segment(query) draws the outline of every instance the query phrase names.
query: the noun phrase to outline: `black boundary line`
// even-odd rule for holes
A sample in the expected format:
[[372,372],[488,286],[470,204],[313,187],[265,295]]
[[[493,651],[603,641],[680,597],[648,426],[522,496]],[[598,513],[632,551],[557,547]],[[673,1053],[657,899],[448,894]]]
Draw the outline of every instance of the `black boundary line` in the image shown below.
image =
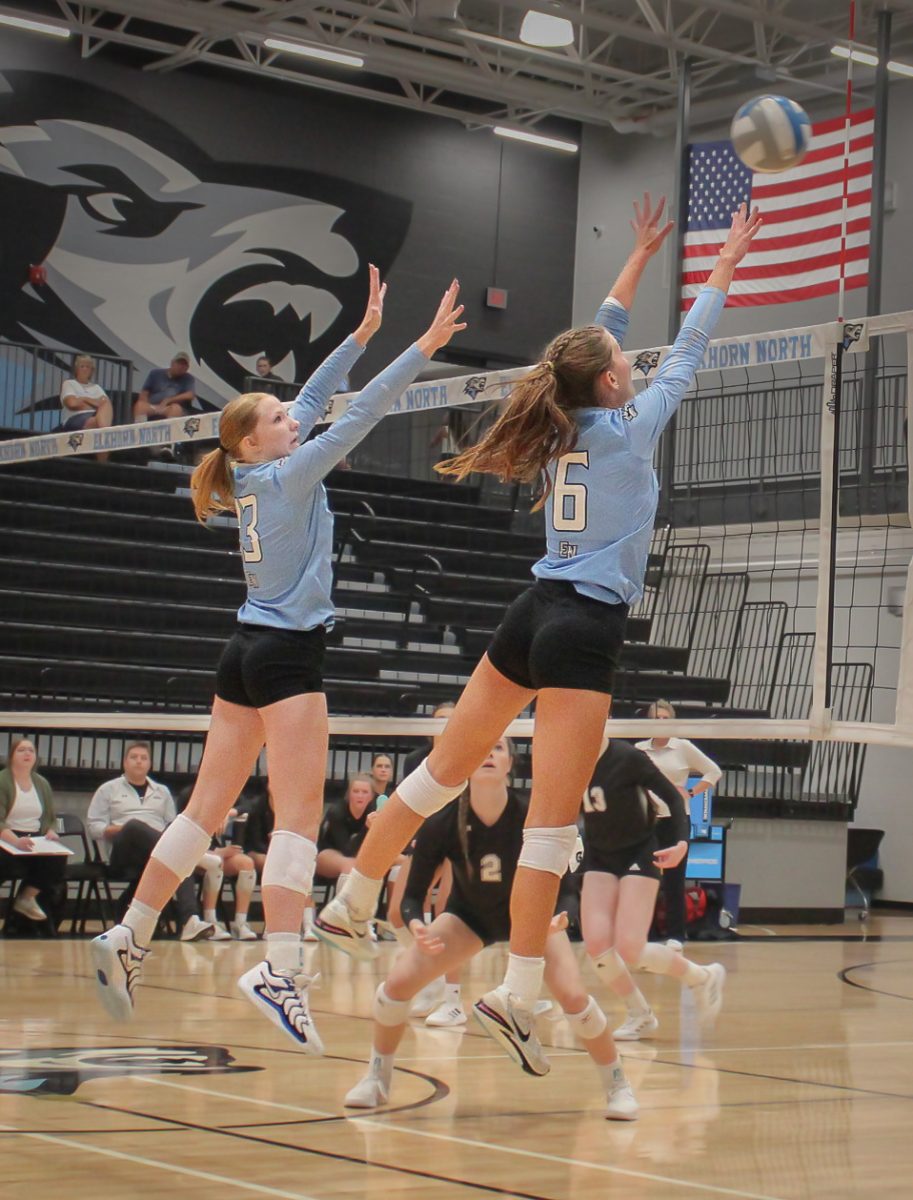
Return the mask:
[[843,969],[837,972],[837,977],[844,983],[852,987],[868,992],[902,1000],[913,1003],[913,996],[891,992],[850,978],[850,973],[859,970],[890,965],[909,965],[906,960],[891,960],[889,961],[876,961],[858,964]]
[[739,941],[753,944],[778,943],[800,943],[804,942],[825,943],[866,943],[913,942],[913,935],[855,934],[825,935],[800,935],[778,934],[769,935],[759,934],[741,934]]
[[187,1131],[179,1127],[152,1129],[148,1128],[104,1129],[70,1129],[62,1130],[58,1127],[47,1129],[30,1129],[18,1128],[0,1129],[0,1136],[12,1137],[27,1134],[38,1134],[58,1136],[86,1136],[133,1134],[162,1134]]
[[[82,1103],[90,1107],[158,1121],[169,1121],[184,1129],[226,1137],[299,1153],[343,1162],[369,1169],[375,1169],[427,1180],[437,1183],[454,1185],[499,1196],[517,1197],[521,1200],[550,1200],[541,1194],[509,1189],[490,1184],[476,1183],[415,1168],[375,1162],[351,1155],[278,1141],[231,1129],[198,1124],[175,1118],[161,1118],[136,1110],[88,1101]],[[497,1151],[502,1147],[491,1145],[490,1150]]]

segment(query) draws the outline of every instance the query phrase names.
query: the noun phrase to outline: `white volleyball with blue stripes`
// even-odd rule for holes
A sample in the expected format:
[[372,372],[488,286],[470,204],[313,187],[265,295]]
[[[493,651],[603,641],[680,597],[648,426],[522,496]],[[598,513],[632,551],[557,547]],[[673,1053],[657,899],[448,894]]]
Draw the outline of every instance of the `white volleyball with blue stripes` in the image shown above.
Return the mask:
[[775,173],[787,170],[799,163],[807,152],[811,136],[811,122],[802,107],[790,99],[775,95],[763,95],[751,99],[740,107],[734,116],[731,127],[731,137],[736,154],[753,172]]

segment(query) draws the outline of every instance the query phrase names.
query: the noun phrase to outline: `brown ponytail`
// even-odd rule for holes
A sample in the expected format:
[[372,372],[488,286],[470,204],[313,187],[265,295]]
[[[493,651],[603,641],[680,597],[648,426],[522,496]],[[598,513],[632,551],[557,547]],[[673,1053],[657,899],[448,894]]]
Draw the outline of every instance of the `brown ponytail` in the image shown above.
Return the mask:
[[612,346],[602,326],[586,326],[561,333],[547,347],[544,358],[512,389],[505,409],[479,443],[434,468],[440,473],[462,479],[471,472],[493,473],[503,481],[532,483],[543,480],[543,491],[533,509],[541,507],[548,495],[551,485],[545,473],[548,465],[572,449],[578,437],[577,426],[571,414],[577,408],[595,406],[598,402],[595,386],[598,376],[612,366]]
[[251,433],[256,423],[259,404],[265,393],[248,393],[236,397],[223,409],[219,424],[219,446],[205,455],[190,477],[191,497],[196,517],[201,523],[223,511],[234,512],[234,484],[231,462],[238,459],[238,448],[243,438]]

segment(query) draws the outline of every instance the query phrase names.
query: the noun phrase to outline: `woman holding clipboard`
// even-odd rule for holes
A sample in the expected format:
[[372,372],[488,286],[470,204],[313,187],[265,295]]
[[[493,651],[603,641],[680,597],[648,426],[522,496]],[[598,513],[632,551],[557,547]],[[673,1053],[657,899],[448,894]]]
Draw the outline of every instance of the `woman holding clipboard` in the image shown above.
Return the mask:
[[15,851],[28,855],[25,866],[25,877],[12,907],[16,912],[32,921],[47,921],[49,915],[38,902],[38,894],[45,892],[53,893],[64,882],[66,853],[33,853],[36,838],[45,838],[53,842],[60,841],[55,829],[56,821],[52,790],[48,781],[36,771],[37,755],[34,743],[24,737],[11,742],[6,766],[0,773],[0,841]]

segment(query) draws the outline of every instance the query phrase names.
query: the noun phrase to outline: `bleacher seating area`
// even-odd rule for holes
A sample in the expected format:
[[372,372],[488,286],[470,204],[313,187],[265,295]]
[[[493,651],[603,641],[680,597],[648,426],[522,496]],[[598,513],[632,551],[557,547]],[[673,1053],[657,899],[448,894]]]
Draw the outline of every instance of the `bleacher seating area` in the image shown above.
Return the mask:
[[[186,468],[70,459],[12,465],[0,472],[0,502],[6,535],[0,651],[0,703],[7,709],[135,711],[140,732],[144,713],[205,712],[211,703],[213,669],[244,592],[235,523],[226,517],[203,529],[192,517]],[[541,552],[542,535],[515,531],[510,509],[483,506],[476,488],[349,471],[331,474],[327,487],[336,516],[335,567],[338,620],[330,639],[326,675],[329,709],[336,715],[405,715],[429,712],[434,703],[457,697],[506,605],[528,584],[530,567]],[[638,715],[659,695],[675,703],[680,716],[792,717],[807,713],[812,635],[788,632],[785,603],[749,600],[748,573],[711,573],[708,547],[675,539],[667,524],[655,530],[644,599],[632,614],[613,707],[616,716]],[[855,746],[722,739],[701,745],[726,768],[715,811],[843,816],[856,805],[864,750]],[[53,749],[74,741],[45,736],[41,756],[49,770],[69,772],[88,790],[111,773],[102,753]],[[837,715],[860,720],[867,714],[872,682],[868,664],[838,664],[834,675]],[[175,773],[189,775],[200,740],[184,735],[189,752],[181,758],[179,739],[169,739]],[[337,756],[339,777],[347,770],[345,754]]]

